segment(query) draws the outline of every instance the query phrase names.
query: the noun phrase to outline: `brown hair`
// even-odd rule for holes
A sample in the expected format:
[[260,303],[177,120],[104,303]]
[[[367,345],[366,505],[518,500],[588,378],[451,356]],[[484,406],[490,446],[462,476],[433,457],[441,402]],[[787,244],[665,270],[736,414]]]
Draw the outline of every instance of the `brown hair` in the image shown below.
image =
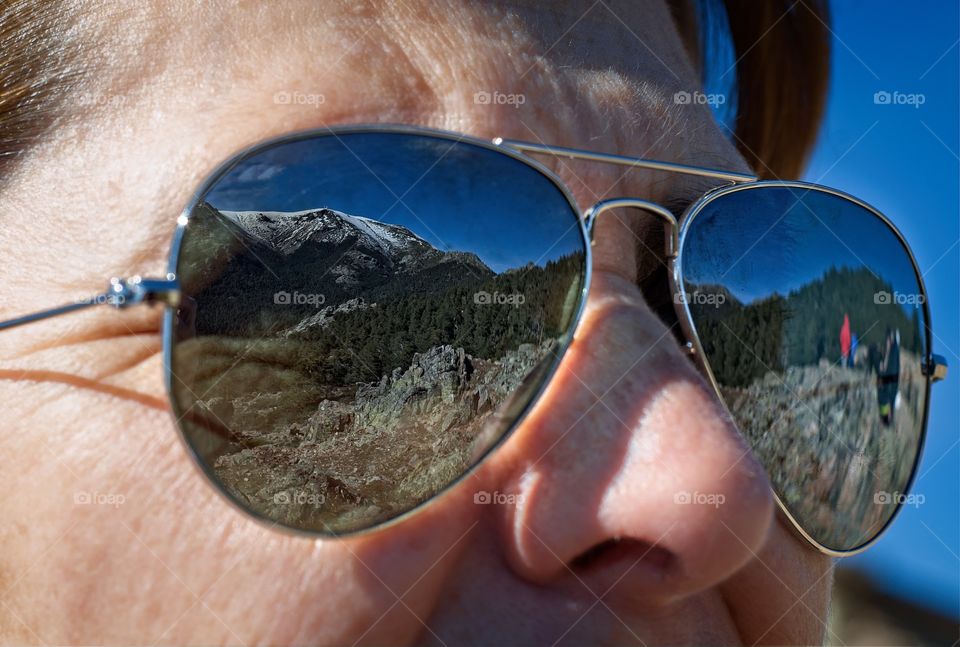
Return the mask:
[[[688,46],[696,57],[712,53],[703,36],[708,30],[692,2],[721,3],[726,15],[726,33],[736,58],[736,110],[733,120],[733,139],[741,152],[760,177],[794,178],[800,175],[812,148],[823,113],[828,84],[830,47],[826,0],[669,0],[679,29],[687,36]],[[83,70],[79,63],[82,46],[70,20],[65,17],[66,4],[49,0],[0,0],[0,186],[13,161],[34,145],[53,127]]]
[[736,143],[741,153],[762,178],[796,178],[801,174],[814,144],[824,112],[829,80],[830,46],[826,0],[724,0],[736,59],[737,89],[737,108],[735,118]]
[[71,21],[65,18],[66,8],[59,3],[42,0],[0,0],[0,187],[11,164],[31,146],[36,144],[55,122],[59,109],[64,106],[72,85],[79,75],[75,36],[70,33]]
[[[736,80],[731,97],[736,108],[732,117],[732,140],[760,178],[796,178],[801,174],[814,145],[824,111],[830,72],[829,14],[826,0],[671,0],[671,10],[693,60],[698,64],[703,77],[709,76],[711,67],[709,59],[725,46],[731,48]],[[718,45],[714,38],[718,31],[722,42]]]

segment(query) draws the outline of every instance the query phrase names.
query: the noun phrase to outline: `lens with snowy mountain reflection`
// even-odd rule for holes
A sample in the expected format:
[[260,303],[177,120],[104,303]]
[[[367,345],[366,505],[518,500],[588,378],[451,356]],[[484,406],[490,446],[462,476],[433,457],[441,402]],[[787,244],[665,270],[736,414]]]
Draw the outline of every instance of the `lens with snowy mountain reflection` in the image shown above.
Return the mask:
[[235,502],[256,515],[295,529],[337,533],[355,531],[397,517],[438,493],[469,470],[507,431],[532,402],[564,351],[583,297],[586,243],[574,208],[554,182],[528,165],[480,145],[424,135],[367,132],[302,138],[262,147],[227,170],[195,204],[184,231],[176,270],[184,295],[173,326],[171,397],[185,437],[205,470]]

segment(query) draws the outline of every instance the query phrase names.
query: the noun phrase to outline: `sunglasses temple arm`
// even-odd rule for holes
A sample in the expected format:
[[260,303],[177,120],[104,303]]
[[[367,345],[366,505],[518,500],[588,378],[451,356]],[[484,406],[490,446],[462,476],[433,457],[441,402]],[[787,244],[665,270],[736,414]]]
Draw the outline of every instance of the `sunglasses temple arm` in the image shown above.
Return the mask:
[[180,291],[178,282],[174,279],[154,279],[135,276],[127,279],[113,278],[107,291],[97,295],[77,302],[37,312],[0,322],[0,331],[5,330],[99,305],[109,305],[117,309],[121,309],[144,303],[162,303],[174,307],[179,304]]

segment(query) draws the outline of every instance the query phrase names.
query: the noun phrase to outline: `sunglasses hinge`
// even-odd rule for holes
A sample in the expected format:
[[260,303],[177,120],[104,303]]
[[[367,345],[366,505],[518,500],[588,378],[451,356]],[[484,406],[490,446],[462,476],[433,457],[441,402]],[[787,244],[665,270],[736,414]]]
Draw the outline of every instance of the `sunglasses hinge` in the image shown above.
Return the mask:
[[179,282],[170,273],[166,279],[148,278],[134,276],[126,279],[113,277],[106,292],[78,300],[72,303],[18,317],[0,322],[0,330],[5,330],[42,320],[100,305],[108,305],[120,310],[135,305],[161,303],[171,307],[178,307],[180,300]]
[[161,303],[174,307],[179,305],[180,297],[179,282],[170,274],[167,279],[144,278],[137,275],[126,279],[120,278],[112,278],[106,296],[107,304],[119,308],[125,308],[143,303]]
[[945,379],[947,375],[948,367],[946,359],[942,356],[937,354],[930,354],[923,366],[923,374],[930,378],[931,384]]

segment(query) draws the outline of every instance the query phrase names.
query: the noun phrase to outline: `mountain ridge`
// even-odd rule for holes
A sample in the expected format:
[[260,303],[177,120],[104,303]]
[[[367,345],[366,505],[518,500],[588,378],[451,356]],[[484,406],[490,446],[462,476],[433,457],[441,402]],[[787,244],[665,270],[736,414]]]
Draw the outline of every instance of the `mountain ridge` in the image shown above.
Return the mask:
[[[242,329],[245,322],[258,322],[266,329],[285,330],[318,313],[311,303],[274,304],[279,293],[323,295],[323,305],[334,307],[358,297],[369,303],[382,303],[410,295],[434,293],[456,285],[478,284],[497,275],[475,253],[467,251],[440,251],[405,227],[325,208],[289,212],[267,211],[221,211],[206,202],[195,209],[190,219],[195,249],[209,250],[198,256],[185,255],[184,264],[214,270],[205,281],[203,309],[207,308],[207,299],[225,299],[230,307],[219,314],[208,313],[200,319],[222,320],[222,330]],[[204,275],[196,269],[190,273],[197,279]],[[284,305],[265,309],[264,304]]]
[[[376,251],[392,266],[404,271],[417,271],[441,263],[456,261],[475,268],[482,273],[493,272],[475,253],[463,251],[441,251],[406,227],[344,212],[326,206],[297,211],[266,211],[254,210],[242,211],[220,210],[210,206],[224,218],[244,231],[251,237],[286,256],[294,255],[306,242],[342,244],[353,238],[351,250],[356,248],[369,257],[369,251]],[[366,259],[354,256],[362,264]]]

